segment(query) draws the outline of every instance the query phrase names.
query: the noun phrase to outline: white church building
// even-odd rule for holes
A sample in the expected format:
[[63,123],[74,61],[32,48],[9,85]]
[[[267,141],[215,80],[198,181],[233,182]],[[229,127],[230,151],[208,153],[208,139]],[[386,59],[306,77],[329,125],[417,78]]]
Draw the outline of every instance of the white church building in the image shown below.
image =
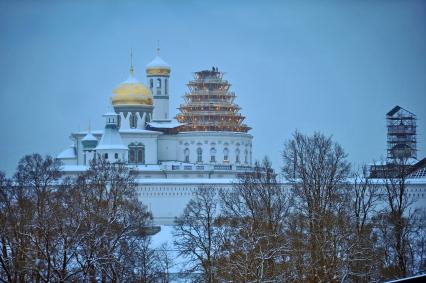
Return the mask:
[[230,85],[216,67],[206,70],[194,73],[194,78],[188,84],[189,91],[184,95],[184,101],[179,108],[180,113],[173,118],[170,113],[169,96],[170,98],[169,83],[171,68],[160,56],[157,49],[157,56],[146,67],[146,85],[137,79],[131,65],[128,79],[120,84],[113,90],[111,99],[112,109],[103,115],[105,119],[105,128],[101,130],[75,132],[71,134],[72,145],[56,157],[63,162],[63,173],[70,175],[74,175],[87,169],[91,160],[97,155],[111,162],[125,162],[137,175],[136,180],[140,189],[140,197],[152,212],[155,224],[172,224],[176,216],[180,215],[194,192],[199,186],[211,184],[222,187],[231,186],[236,179],[236,175],[251,169],[252,161],[252,136],[247,132],[251,129],[243,122],[245,118],[240,112],[240,107],[234,102],[236,95],[229,90]]

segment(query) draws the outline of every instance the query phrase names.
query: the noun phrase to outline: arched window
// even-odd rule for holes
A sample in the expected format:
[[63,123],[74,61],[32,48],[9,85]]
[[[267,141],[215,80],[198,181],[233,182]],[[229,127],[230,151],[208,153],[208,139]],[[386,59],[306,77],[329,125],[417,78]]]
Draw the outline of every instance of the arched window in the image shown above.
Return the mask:
[[150,82],[150,87],[152,90],[153,86],[153,80],[151,77]]
[[229,161],[229,152],[228,148],[224,148],[223,155],[224,153],[224,158],[223,162],[226,163],[230,162]]
[[190,153],[188,148],[187,147],[184,151],[184,156],[186,164],[187,163],[189,163],[189,155]]
[[165,79],[165,95],[169,94],[168,93],[168,79]]
[[135,163],[135,150],[133,149],[129,146],[129,157],[128,159],[129,163]]
[[157,86],[155,87],[160,88],[161,88],[161,80],[159,77],[157,80]]
[[199,147],[197,149],[197,161],[198,163],[202,163],[202,149],[203,148]]
[[144,152],[143,148],[138,148],[137,153],[137,162],[140,163],[144,163]]
[[137,126],[137,117],[136,113],[131,113],[130,118],[129,116],[130,124],[130,128],[136,128]]
[[238,164],[240,163],[240,150],[237,148],[235,152],[236,158],[235,162]]
[[114,155],[115,159],[118,159],[118,153],[115,153]]
[[216,159],[215,157],[216,153],[216,149],[215,148],[211,148],[210,153],[211,157],[210,162],[214,163],[215,161],[216,163]]
[[245,153],[245,159],[244,160],[246,161],[244,161],[246,165],[248,162],[248,151],[246,148]]
[[145,162],[145,147],[142,143],[134,144],[136,143],[133,143],[129,144],[129,154],[128,159],[129,163],[138,164],[144,164]]

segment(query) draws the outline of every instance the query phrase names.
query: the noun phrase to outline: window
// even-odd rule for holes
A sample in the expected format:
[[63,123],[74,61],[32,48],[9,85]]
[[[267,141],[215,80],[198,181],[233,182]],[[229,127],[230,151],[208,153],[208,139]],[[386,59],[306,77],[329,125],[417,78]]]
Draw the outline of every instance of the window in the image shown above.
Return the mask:
[[130,144],[129,145],[129,154],[128,158],[129,163],[138,164],[145,164],[145,146],[141,143],[132,143]]
[[157,86],[155,87],[160,88],[161,88],[161,80],[159,77],[157,80]]
[[104,153],[104,159],[108,159],[108,153]]
[[210,152],[211,156],[210,162],[214,163],[215,161],[216,163],[216,159],[215,156],[216,152],[215,148],[211,148]]
[[248,162],[248,151],[246,148],[245,153],[245,159],[244,160],[246,161],[244,161],[246,165]]
[[150,87],[152,90],[153,86],[153,80],[151,77],[150,82]]
[[230,162],[229,161],[229,157],[228,159],[229,155],[229,151],[228,148],[224,148],[223,155],[224,153],[224,158],[223,162],[226,163]]
[[202,161],[202,149],[203,148],[199,147],[197,149],[197,162],[201,163]]
[[129,116],[130,124],[130,128],[136,128],[137,126],[137,115],[135,113],[131,113],[130,118]]
[[114,157],[116,158],[114,159],[118,159],[118,153],[115,153]]
[[238,165],[240,162],[240,150],[238,149],[236,149],[235,153],[236,155],[236,159],[235,161]]
[[129,163],[135,163],[135,151],[129,147]]
[[165,93],[167,96],[168,92],[168,79],[165,79]]
[[119,129],[121,126],[121,117],[119,116],[117,116],[117,125]]
[[144,160],[144,156],[143,156],[144,154],[142,150],[140,149],[138,149],[137,152],[137,162],[140,163],[144,163],[143,158]]
[[184,151],[184,156],[186,164],[187,163],[189,163],[189,150],[187,147]]

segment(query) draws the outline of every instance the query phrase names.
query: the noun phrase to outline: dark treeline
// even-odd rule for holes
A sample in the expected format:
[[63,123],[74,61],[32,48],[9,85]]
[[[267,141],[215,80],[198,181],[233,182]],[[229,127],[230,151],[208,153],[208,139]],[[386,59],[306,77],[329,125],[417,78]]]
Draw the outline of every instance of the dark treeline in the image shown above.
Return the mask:
[[111,164],[101,160],[92,163],[90,169],[73,179],[61,177],[60,163],[48,156],[44,158],[37,154],[26,156],[20,160],[15,174],[11,180],[7,179],[4,174],[0,172],[0,248],[0,282],[7,282],[147,282],[160,281],[164,276],[161,267],[161,256],[150,249],[147,233],[152,217],[137,197],[136,185],[133,177],[125,165],[119,164]]
[[[138,197],[138,190],[131,172],[124,164],[111,164],[100,159],[90,165],[90,169],[74,178],[64,178],[61,174],[60,165],[55,159],[34,154],[21,158],[14,176],[10,179],[0,172],[0,282],[169,282],[169,268],[174,265],[167,249],[177,250],[180,255],[179,265],[187,281],[202,282],[375,282],[417,274],[425,269],[426,237],[424,212],[413,208],[411,199],[407,192],[405,160],[395,160],[392,171],[381,179],[379,184],[369,177],[366,168],[354,173],[342,148],[330,138],[320,134],[309,136],[297,132],[284,146],[282,172],[275,172],[267,159],[255,165],[253,171],[242,174],[230,190],[207,185],[199,188],[175,224],[173,245],[153,250],[150,244],[152,217]],[[281,177],[286,180],[286,187],[282,186]]]
[[284,146],[282,175],[289,185],[283,189],[278,177],[267,160],[256,164],[253,172],[242,175],[238,183],[230,190],[222,190],[208,187],[200,188],[196,195],[176,222],[174,242],[181,255],[187,259],[187,270],[199,274],[198,280],[202,282],[381,282],[386,279],[406,277],[425,270],[425,239],[424,212],[411,208],[412,201],[407,193],[405,160],[396,160],[392,171],[379,181],[369,179],[366,169],[353,173],[342,146],[321,134],[309,136],[297,132]]

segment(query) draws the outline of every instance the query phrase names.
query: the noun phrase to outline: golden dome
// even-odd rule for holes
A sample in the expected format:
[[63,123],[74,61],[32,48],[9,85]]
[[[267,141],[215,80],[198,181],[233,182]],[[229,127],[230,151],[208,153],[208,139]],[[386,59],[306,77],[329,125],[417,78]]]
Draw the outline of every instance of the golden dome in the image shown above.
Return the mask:
[[113,90],[112,104],[115,106],[120,105],[146,105],[153,106],[153,98],[151,93],[149,89],[143,84],[134,78],[133,69],[131,67],[129,78],[118,86],[117,88]]

